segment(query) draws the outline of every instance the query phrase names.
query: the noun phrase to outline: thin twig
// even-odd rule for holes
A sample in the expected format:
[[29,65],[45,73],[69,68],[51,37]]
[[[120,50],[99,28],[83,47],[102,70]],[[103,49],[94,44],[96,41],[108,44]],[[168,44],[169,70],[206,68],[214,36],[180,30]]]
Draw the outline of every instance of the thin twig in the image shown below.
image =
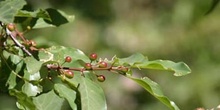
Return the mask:
[[15,38],[15,36],[13,36],[12,32],[6,28],[6,33],[18,47],[20,47],[27,55],[32,56],[32,54],[24,47],[26,46],[24,46],[18,42]]

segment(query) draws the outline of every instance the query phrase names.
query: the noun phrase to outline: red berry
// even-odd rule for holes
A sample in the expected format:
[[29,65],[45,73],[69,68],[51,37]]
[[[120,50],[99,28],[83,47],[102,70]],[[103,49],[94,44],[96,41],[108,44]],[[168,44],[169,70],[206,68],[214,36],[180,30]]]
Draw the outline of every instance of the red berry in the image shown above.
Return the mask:
[[89,58],[91,58],[89,59],[93,61],[97,59],[97,54],[96,53],[91,53],[93,54],[90,54]]
[[15,30],[15,24],[11,23],[10,22],[7,26],[8,30],[13,31]]
[[105,80],[105,76],[103,75],[99,75],[98,74],[97,79],[99,82],[104,82]]
[[98,63],[99,67],[102,68],[106,68],[107,67],[107,63],[104,61],[102,61]]
[[69,70],[64,70],[64,75],[69,78],[73,78],[74,76],[74,75],[73,71]]
[[65,62],[69,62],[68,63],[72,61],[72,58],[69,56],[68,56],[65,58]]
[[85,68],[88,69],[92,69],[92,67],[91,63],[85,63]]

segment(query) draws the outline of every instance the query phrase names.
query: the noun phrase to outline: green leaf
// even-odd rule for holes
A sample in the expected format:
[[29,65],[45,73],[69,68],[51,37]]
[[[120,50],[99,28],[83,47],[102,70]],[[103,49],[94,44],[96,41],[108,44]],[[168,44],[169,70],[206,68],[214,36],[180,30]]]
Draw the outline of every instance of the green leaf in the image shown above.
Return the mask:
[[[47,93],[43,94],[42,94],[37,97],[35,97],[34,96],[33,101],[36,106],[36,109],[35,110],[62,110],[62,108],[64,100],[65,99],[61,98],[55,94],[53,90]],[[33,110],[35,109],[31,109]]]
[[135,54],[134,54],[126,58],[117,59],[117,57],[115,61],[120,65],[125,65],[127,64],[133,68],[146,69],[164,70],[175,72],[174,73],[174,75],[177,76],[181,76],[186,75],[192,72],[191,71],[190,69],[185,63],[181,62],[176,63],[168,60],[159,60],[149,61],[146,57],[139,53]]
[[12,23],[14,19],[14,17],[17,13],[19,9],[20,10],[26,3],[25,0],[4,0],[6,1],[1,1],[0,4],[0,21],[2,21],[4,23]]
[[62,11],[60,10],[49,8],[47,9],[39,9],[35,11],[32,12],[23,10],[19,10],[15,17],[16,17],[15,22],[20,23],[22,23],[23,28],[27,28],[25,27],[30,26],[33,28],[37,28],[54,27],[59,26],[66,23],[72,22],[74,20],[74,16],[72,15],[68,15]]
[[[29,82],[26,81],[22,87],[22,91],[28,95],[26,96],[35,96],[40,93],[42,92],[42,86],[39,84],[33,84]],[[39,81],[40,77],[40,73],[39,72],[33,73],[29,73],[28,71],[24,70],[24,76],[22,76],[26,79],[30,80],[32,82],[36,81],[35,82]]]
[[46,10],[39,9],[37,10],[32,12],[24,10],[19,10],[15,17],[22,17],[37,18],[42,18],[47,20],[51,20],[49,15]]
[[69,103],[72,109],[75,110],[77,109],[77,107],[75,103],[76,96],[76,92],[72,89],[69,88],[62,84],[55,84],[54,87],[55,91],[59,94],[59,96],[64,98],[67,99],[67,100]]
[[[38,10],[31,12],[33,11],[19,10],[18,12],[16,16],[15,15],[15,20],[13,20],[17,23],[21,23],[23,28],[26,29],[28,25],[29,26],[33,28],[34,26],[36,29],[36,25],[37,25],[44,23],[43,24],[47,25],[43,27],[48,27],[48,25],[52,25],[47,23],[43,20],[46,20],[51,21],[51,19],[47,11],[42,9],[38,9]],[[40,23],[38,22],[41,21],[42,21],[42,23]],[[41,28],[40,26],[39,28]]]
[[46,21],[50,24],[52,24],[56,26],[59,26],[66,23],[71,22],[74,20],[74,16],[72,15],[68,15],[65,13],[63,11],[50,8],[49,8],[45,10],[49,13],[51,20],[52,21]]
[[119,64],[121,65],[128,64],[132,66],[132,65],[140,63],[144,61],[144,60],[148,60],[146,59],[148,58],[139,53],[135,53],[137,54],[134,54],[126,58],[123,58],[119,59]]
[[42,28],[53,27],[57,27],[55,25],[46,23],[44,20],[45,19],[39,18],[36,22],[36,24],[32,27],[33,29]]
[[146,90],[156,98],[172,110],[179,110],[178,106],[172,101],[170,100],[165,96],[163,94],[158,84],[147,77],[142,78],[142,79],[135,78],[130,76],[126,76],[129,78],[134,81]]
[[10,76],[9,76],[7,81],[7,85],[9,85],[8,89],[9,88],[10,89],[14,88],[17,84],[16,79],[17,78],[16,73],[17,75],[22,68],[23,64],[23,62],[19,56],[13,55],[11,54],[9,57],[9,59],[10,61],[4,63],[9,63],[7,65],[11,67],[9,68],[11,72],[10,71]]
[[217,6],[218,5],[220,0],[212,0],[212,2],[211,6],[207,12],[205,13],[207,14],[211,13]]
[[[23,78],[24,78],[32,82],[37,82],[41,79],[40,72],[39,72],[43,63],[44,62],[38,61],[32,57],[28,57],[24,59],[26,66],[26,70],[24,70],[24,74]],[[35,96],[40,93],[42,92],[42,86],[41,86],[38,84],[33,84],[29,82],[26,81],[24,85],[22,87],[22,91],[28,95],[29,96]]]
[[186,75],[192,72],[191,71],[190,69],[185,63],[181,62],[176,63],[168,60],[157,60],[153,61],[145,61],[139,64],[134,65],[137,66],[139,68],[151,69],[162,70],[166,70],[170,71],[175,72],[174,75],[177,76],[181,76]]
[[48,51],[44,50],[40,50],[38,56],[39,61],[44,62],[52,61],[54,56],[53,54]]
[[72,58],[72,62],[70,62],[70,64],[75,62],[74,61],[82,60],[82,61],[86,62],[90,62],[89,58],[81,51],[78,49],[65,47],[63,46],[53,46],[50,48],[46,49],[46,51],[52,53],[53,55],[53,56],[52,60],[57,62],[62,63],[64,62],[66,56],[71,56]]
[[27,70],[30,74],[37,73],[40,69],[43,63],[42,61],[38,61],[34,58],[32,57],[28,57],[23,60],[25,61]]
[[[74,19],[74,15],[68,15],[62,11],[60,10],[49,8],[45,10],[36,11],[35,13],[28,12],[30,13],[32,17],[33,17],[37,18],[35,17],[36,15],[37,12],[37,17],[40,19],[37,19],[33,25],[32,29],[33,28],[38,28],[53,27],[59,26],[66,23],[72,22]],[[33,16],[34,14],[35,16]]]
[[65,80],[67,81],[73,85],[77,85],[78,82],[78,88],[77,88],[80,94],[81,102],[81,109],[84,110],[107,110],[107,106],[105,97],[104,93],[102,89],[98,84],[87,78],[82,77],[79,72],[76,72],[74,78]]
[[20,109],[22,105],[22,109],[23,108],[26,110],[35,110],[36,108],[33,102],[33,99],[30,97],[29,97],[24,93],[15,89],[11,89],[10,91],[9,89],[9,94],[16,97],[20,107],[19,107]]

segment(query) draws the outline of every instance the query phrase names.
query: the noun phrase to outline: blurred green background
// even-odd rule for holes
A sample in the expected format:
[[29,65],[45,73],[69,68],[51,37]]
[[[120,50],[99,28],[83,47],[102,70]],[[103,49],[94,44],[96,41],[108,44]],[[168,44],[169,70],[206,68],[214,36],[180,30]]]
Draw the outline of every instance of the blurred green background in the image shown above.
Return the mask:
[[[119,57],[126,57],[134,53],[140,52],[147,56],[150,60],[163,59],[171,60],[177,62],[182,61],[188,64],[192,70],[192,74],[182,77],[175,77],[170,72],[146,70],[134,72],[137,77],[146,76],[159,83],[165,95],[175,102],[179,106],[181,110],[193,110],[199,107],[203,107],[208,109],[217,107],[220,103],[220,13],[220,9],[219,5],[211,14],[204,15],[211,5],[211,0],[125,0],[55,0],[28,0],[29,8],[34,9],[51,7],[62,10],[67,13],[75,15],[75,22],[63,25],[57,28],[48,28],[30,31],[27,35],[29,39],[34,39],[40,45],[46,44],[49,45],[62,45],[77,48],[88,54],[92,52],[98,53],[99,57],[105,57],[110,58],[116,55]],[[167,110],[169,109],[133,82],[123,77],[113,74],[105,73],[107,78],[105,82],[100,84],[103,88],[107,97],[108,110]],[[6,102],[0,105],[5,105]],[[0,96],[1,98],[6,96]]]

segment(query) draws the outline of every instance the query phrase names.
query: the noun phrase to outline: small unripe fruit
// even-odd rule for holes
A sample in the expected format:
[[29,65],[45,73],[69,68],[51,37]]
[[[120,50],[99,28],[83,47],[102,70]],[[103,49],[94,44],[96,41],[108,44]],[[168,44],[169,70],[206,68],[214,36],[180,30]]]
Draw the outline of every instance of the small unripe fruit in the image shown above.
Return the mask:
[[72,61],[72,58],[69,56],[68,56],[65,58],[65,62],[69,62],[68,63]]
[[104,82],[105,80],[105,76],[103,75],[99,75],[98,74],[97,79],[99,82]]
[[129,69],[128,68],[123,66],[119,66],[118,69],[118,70],[126,73],[126,71],[127,73]]
[[8,30],[13,31],[15,30],[15,24],[11,23],[10,22],[7,26]]
[[47,77],[49,78],[47,79],[52,80],[52,77],[50,76]]
[[88,69],[92,69],[92,67],[91,63],[85,63],[85,68]]
[[31,30],[31,26],[27,26],[27,30]]
[[91,53],[93,54],[90,54],[89,58],[91,58],[89,59],[93,61],[97,59],[97,54],[96,53]]
[[107,63],[104,61],[102,61],[98,63],[99,67],[102,68],[106,68],[107,67]]
[[64,75],[69,78],[73,78],[74,76],[74,75],[73,71],[69,70],[64,70]]

